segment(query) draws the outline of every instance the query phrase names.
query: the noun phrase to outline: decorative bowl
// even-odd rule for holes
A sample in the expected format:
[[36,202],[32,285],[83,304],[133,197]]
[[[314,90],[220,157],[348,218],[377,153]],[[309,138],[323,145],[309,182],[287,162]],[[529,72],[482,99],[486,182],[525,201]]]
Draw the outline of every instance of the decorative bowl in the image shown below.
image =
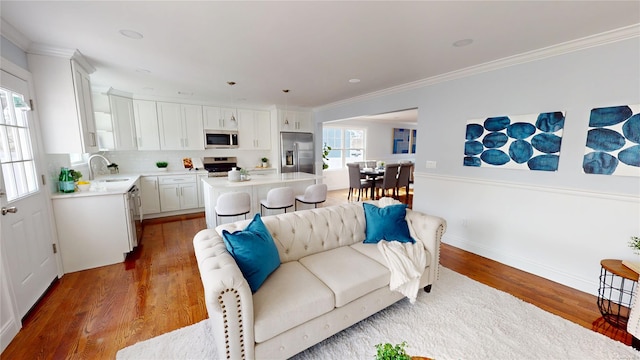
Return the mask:
[[90,183],[88,184],[78,184],[77,186],[79,191],[89,191],[91,185]]

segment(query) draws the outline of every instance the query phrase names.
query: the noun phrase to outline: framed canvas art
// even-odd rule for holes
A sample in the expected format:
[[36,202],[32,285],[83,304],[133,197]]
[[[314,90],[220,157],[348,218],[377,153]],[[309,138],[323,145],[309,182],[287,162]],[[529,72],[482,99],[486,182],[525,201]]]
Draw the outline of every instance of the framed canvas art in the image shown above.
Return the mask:
[[560,150],[565,119],[565,113],[560,111],[535,114],[502,116],[469,120],[466,127],[463,165],[473,167],[489,167],[545,171],[557,171],[558,167]]
[[584,174],[616,175],[623,176],[640,176],[640,104],[597,108],[591,110],[586,142],[586,147],[582,166]]

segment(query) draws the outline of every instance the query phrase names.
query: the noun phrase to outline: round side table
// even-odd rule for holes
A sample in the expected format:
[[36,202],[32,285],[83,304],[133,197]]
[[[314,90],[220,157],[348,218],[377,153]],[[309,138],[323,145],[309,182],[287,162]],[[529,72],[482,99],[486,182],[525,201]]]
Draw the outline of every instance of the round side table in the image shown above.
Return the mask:
[[638,280],[638,273],[623,265],[621,260],[607,259],[601,261],[601,266],[600,283],[597,302],[601,313],[603,317],[607,322],[616,327],[626,331],[631,306],[633,302],[633,293]]

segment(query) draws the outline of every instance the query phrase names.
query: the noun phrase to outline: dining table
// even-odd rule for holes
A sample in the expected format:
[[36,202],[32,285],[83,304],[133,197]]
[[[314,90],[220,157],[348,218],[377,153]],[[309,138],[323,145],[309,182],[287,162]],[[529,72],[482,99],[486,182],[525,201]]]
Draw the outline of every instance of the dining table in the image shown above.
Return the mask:
[[379,177],[384,176],[385,171],[384,168],[362,168],[359,173],[365,176],[367,180],[371,181],[371,191],[370,196],[371,200],[375,200],[375,189],[376,179]]

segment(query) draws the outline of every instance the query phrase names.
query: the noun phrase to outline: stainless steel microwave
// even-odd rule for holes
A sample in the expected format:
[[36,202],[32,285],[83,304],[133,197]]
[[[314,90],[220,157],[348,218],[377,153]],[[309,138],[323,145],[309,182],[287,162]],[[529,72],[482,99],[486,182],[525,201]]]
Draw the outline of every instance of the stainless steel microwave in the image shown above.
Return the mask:
[[209,149],[218,148],[238,148],[238,131],[209,130],[205,130],[204,137],[205,135],[205,148]]

